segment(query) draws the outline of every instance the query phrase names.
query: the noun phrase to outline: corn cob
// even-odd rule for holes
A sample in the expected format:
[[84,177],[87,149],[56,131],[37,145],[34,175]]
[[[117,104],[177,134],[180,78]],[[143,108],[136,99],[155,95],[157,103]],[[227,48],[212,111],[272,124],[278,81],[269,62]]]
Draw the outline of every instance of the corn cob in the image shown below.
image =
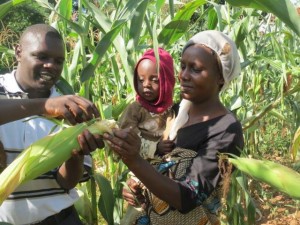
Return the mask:
[[299,190],[300,184],[300,174],[293,170],[289,168],[278,163],[266,160],[256,160],[258,159],[235,157],[237,158],[229,158],[229,162],[231,163],[240,170],[245,173],[249,175],[258,181],[266,183],[284,193],[295,199],[300,199],[300,194]]
[[112,128],[116,127],[116,122],[112,120],[98,120],[88,123],[82,123],[75,126],[71,126],[62,130],[59,132],[52,135],[49,135],[35,142],[26,149],[0,174],[0,205],[20,184],[33,179],[61,165],[65,161],[70,158],[73,150],[81,148],[80,147],[76,137],[86,129],[88,129],[93,134],[102,134],[106,132],[112,133]]

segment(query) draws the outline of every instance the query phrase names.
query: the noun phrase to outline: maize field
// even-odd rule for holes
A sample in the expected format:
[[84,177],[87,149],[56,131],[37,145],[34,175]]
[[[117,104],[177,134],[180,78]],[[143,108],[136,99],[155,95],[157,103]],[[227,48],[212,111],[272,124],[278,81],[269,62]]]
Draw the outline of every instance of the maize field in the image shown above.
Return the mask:
[[[241,59],[242,75],[232,83],[226,94],[221,95],[222,101],[236,116],[242,122],[245,140],[245,145],[240,158],[228,158],[236,168],[230,178],[229,189],[224,204],[222,225],[268,225],[272,224],[283,225],[300,224],[299,203],[299,186],[300,156],[299,150],[300,132],[300,6],[300,0],[211,0],[178,0],[130,0],[126,1],[116,0],[82,0],[74,1],[64,0],[56,1],[38,0],[34,1],[16,0],[8,0],[0,3],[0,57],[0,74],[13,69],[16,64],[13,47],[23,29],[28,26],[33,18],[52,25],[60,31],[66,42],[66,59],[62,75],[57,87],[64,94],[77,94],[93,101],[100,110],[102,119],[117,121],[119,116],[127,105],[134,100],[135,94],[132,77],[135,63],[145,49],[163,46],[174,58],[176,75],[180,69],[180,53],[185,42],[198,31],[213,29],[222,31],[230,35],[237,45]],[[95,151],[93,155],[94,164],[92,180],[78,185],[82,198],[75,204],[82,220],[89,225],[119,225],[127,206],[122,199],[121,191],[128,172],[124,163],[116,162],[110,151]],[[15,175],[10,172],[0,175],[0,203],[12,191],[6,188],[7,193],[1,190],[6,184],[12,188],[27,179],[31,179],[38,174],[30,171],[30,177],[22,177],[25,170],[21,168]],[[174,102],[180,101],[179,84],[175,83]],[[61,158],[67,158],[70,152],[65,152]],[[86,124],[78,125],[78,129],[82,129]],[[77,135],[76,131],[68,137]],[[27,168],[31,171],[35,168]]]

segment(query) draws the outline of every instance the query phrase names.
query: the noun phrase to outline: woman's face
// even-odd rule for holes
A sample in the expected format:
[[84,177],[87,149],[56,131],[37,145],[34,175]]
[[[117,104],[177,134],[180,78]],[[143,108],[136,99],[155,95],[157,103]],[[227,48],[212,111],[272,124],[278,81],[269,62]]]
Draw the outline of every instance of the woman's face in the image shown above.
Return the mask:
[[141,97],[150,102],[154,102],[158,99],[159,95],[160,88],[159,87],[159,80],[155,63],[148,59],[143,59],[139,64],[137,70],[137,78],[136,76],[138,87],[138,92]]
[[181,69],[179,73],[179,78],[182,98],[189,100],[195,103],[201,103],[206,102],[212,99],[218,98],[220,87],[224,82],[224,80],[221,74],[219,69],[216,55],[213,55],[212,50],[207,47],[200,45],[192,45],[185,50],[182,56],[181,61]]

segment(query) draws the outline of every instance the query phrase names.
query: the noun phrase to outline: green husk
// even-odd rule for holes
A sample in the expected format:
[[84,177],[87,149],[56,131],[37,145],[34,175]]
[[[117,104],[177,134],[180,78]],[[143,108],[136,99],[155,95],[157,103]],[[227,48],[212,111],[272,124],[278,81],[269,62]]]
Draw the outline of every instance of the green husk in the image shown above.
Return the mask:
[[273,162],[268,160],[260,160],[249,158],[235,157],[237,158],[228,158],[229,162],[231,163],[240,170],[254,178],[256,180],[266,183],[284,193],[295,199],[300,199],[300,194],[299,190],[300,184],[300,174],[290,168],[287,167],[278,163]]
[[76,137],[86,129],[87,129],[94,134],[112,133],[112,128],[116,126],[116,122],[112,120],[97,120],[90,123],[83,123],[63,129],[59,132],[52,135],[49,135],[37,141],[31,145],[25,150],[8,166],[3,171],[0,175],[0,205],[20,184],[33,179],[57,167],[58,167],[71,157],[72,150],[81,148],[80,147]]

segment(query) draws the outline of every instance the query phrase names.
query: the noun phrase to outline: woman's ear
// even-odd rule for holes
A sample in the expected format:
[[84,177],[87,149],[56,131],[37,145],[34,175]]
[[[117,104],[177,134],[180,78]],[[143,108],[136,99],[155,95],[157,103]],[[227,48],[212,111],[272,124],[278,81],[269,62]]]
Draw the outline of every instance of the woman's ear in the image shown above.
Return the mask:
[[221,90],[224,85],[225,81],[222,75],[220,75],[218,81],[219,86],[219,90]]
[[18,62],[20,61],[22,49],[20,44],[17,44],[15,47],[15,56]]

